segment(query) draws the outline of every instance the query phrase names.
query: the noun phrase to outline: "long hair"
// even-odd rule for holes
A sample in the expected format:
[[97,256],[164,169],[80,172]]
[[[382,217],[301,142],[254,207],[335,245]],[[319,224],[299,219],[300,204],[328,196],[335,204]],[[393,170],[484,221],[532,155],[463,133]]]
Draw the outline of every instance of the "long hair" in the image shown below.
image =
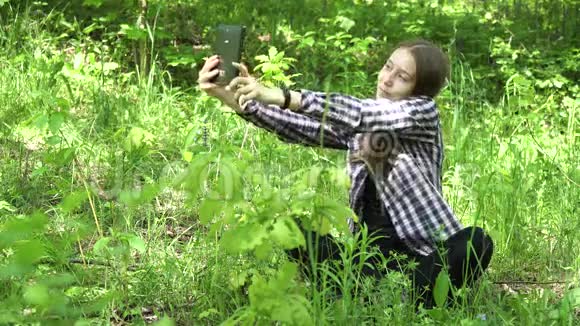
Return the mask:
[[419,39],[419,40],[406,41],[398,44],[397,48],[403,48],[409,50],[415,61],[416,65],[416,83],[411,95],[419,96],[424,95],[432,97],[436,97],[445,85],[450,75],[450,66],[448,56],[436,45],[426,40]]

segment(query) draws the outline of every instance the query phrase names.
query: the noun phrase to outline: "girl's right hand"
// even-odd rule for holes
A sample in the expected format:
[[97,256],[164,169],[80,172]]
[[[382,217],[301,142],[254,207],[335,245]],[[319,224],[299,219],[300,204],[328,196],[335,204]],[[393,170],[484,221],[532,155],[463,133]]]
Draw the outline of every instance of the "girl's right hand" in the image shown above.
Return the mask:
[[223,100],[227,93],[229,93],[225,90],[225,86],[221,86],[212,82],[212,79],[218,76],[219,72],[217,68],[220,60],[218,55],[213,55],[206,60],[203,66],[199,72],[197,81],[200,89],[209,95]]
[[[207,59],[199,74],[198,81],[199,89],[211,96],[217,98],[223,103],[239,113],[243,112],[244,110],[243,106],[239,105],[235,96],[235,92],[226,88],[226,85],[220,85],[210,81],[219,74],[219,69],[217,69],[220,60],[218,55],[213,55]],[[240,71],[240,75],[246,77],[250,77],[249,73],[246,67],[239,64],[235,65]]]

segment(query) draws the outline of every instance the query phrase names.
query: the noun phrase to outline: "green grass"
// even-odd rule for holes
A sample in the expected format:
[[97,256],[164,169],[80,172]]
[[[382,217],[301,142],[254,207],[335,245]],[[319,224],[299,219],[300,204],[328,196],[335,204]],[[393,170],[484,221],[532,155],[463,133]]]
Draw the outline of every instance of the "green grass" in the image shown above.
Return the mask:
[[[255,257],[263,247],[251,247],[243,253],[224,249],[224,237],[244,235],[242,228],[269,224],[268,212],[277,208],[287,213],[330,198],[347,206],[347,187],[323,172],[318,184],[307,186],[301,181],[314,165],[333,172],[345,169],[344,153],[283,144],[273,136],[252,127],[195,90],[172,88],[166,74],[154,66],[147,82],[137,82],[134,75],[115,71],[104,75],[94,68],[101,64],[84,57],[85,69],[72,69],[75,56],[65,52],[42,31],[41,23],[0,35],[6,45],[0,52],[0,213],[0,303],[0,322],[38,322],[83,320],[90,324],[141,322],[154,315],[166,315],[179,324],[217,324],[226,320],[268,325],[281,314],[289,314],[289,320],[335,325],[370,324],[550,324],[567,325],[578,322],[578,288],[580,265],[578,158],[574,118],[556,132],[542,128],[542,121],[514,115],[515,108],[505,103],[461,100],[477,92],[478,86],[468,68],[457,61],[454,81],[440,99],[446,146],[444,194],[464,224],[483,226],[494,238],[496,251],[489,270],[480,283],[449,308],[415,312],[412,302],[400,300],[408,281],[395,272],[376,286],[359,277],[356,266],[343,270],[321,265],[324,286],[319,290],[286,269],[279,245],[261,259]],[[215,191],[225,191],[222,182],[229,169],[241,174],[242,185],[235,185],[235,191],[253,203],[214,221],[234,220],[225,229],[218,223],[203,223],[199,205]],[[561,286],[528,284],[513,294],[499,281],[564,282]],[[208,177],[201,177],[190,164],[215,153],[216,159],[208,165]],[[349,295],[336,299],[330,290],[331,284],[339,284]],[[14,32],[26,35],[17,57]],[[36,211],[47,217],[46,222],[29,222]],[[354,247],[369,242],[363,238],[357,245],[351,238],[351,251],[344,252],[346,263]],[[185,173],[188,179],[180,186],[172,186]],[[22,269],[6,269],[15,260]],[[304,192],[312,193],[312,199],[299,197]],[[28,251],[18,251],[22,244],[29,244]],[[71,68],[68,74],[62,72],[62,66]],[[246,224],[236,222],[256,218]],[[13,223],[25,225],[19,230]]]

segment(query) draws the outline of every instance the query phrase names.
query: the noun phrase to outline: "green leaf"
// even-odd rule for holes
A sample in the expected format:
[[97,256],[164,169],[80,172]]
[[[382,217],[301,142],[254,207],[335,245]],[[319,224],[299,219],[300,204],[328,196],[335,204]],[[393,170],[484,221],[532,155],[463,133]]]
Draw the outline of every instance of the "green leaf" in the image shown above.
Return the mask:
[[78,72],[80,72],[84,66],[85,59],[85,55],[82,53],[76,53],[73,60],[73,69]]
[[48,123],[49,129],[54,135],[58,134],[59,131],[61,127],[65,120],[66,115],[62,112],[56,112],[51,115]]
[[49,220],[43,213],[36,213],[30,216],[20,217],[11,219],[4,223],[2,232],[0,232],[0,249],[10,245],[16,241],[28,239],[33,234],[42,231]]
[[27,240],[14,244],[13,248],[15,252],[12,258],[17,264],[24,265],[29,265],[34,263],[40,259],[40,258],[45,255],[44,245],[38,240],[35,239],[31,240]]
[[256,60],[260,62],[265,62],[269,61],[269,60],[268,56],[264,55],[259,55],[255,57]]
[[61,144],[62,140],[62,138],[58,136],[50,136],[49,138],[48,136],[46,143],[51,146],[55,146]]
[[87,194],[85,191],[78,191],[70,194],[65,197],[59,206],[63,212],[70,213],[81,205],[88,199]]
[[315,42],[314,38],[310,37],[305,37],[307,38],[302,39],[300,43],[301,46],[304,47],[304,46],[311,47],[315,44]]
[[445,316],[444,310],[443,310],[439,308],[434,308],[436,309],[431,309],[427,311],[427,314],[432,318],[437,321],[441,321],[444,320]]
[[292,281],[296,275],[298,271],[297,264],[290,262],[285,262],[279,270],[279,273],[273,284],[276,288],[281,289],[286,289],[290,287]]
[[199,210],[199,217],[201,223],[206,224],[210,222],[222,209],[224,205],[224,200],[218,200],[207,198],[201,203]]
[[140,28],[137,26],[131,26],[126,24],[122,24],[120,25],[121,29],[118,34],[125,35],[126,35],[128,39],[133,40],[142,40],[147,38],[148,34],[147,30]]
[[77,278],[71,274],[65,273],[63,274],[50,274],[43,280],[40,283],[51,288],[62,288],[66,287],[67,288],[73,284],[77,281]]
[[269,50],[269,55],[268,55],[270,59],[271,60],[275,58],[278,52],[279,51],[275,48],[277,47],[270,47]]
[[8,202],[4,201],[0,201],[0,211],[4,210],[10,212],[15,212],[16,209],[11,205]]
[[103,0],[84,0],[83,3],[84,6],[90,6],[98,8],[98,7],[102,6],[103,2]]
[[183,151],[182,153],[182,157],[184,161],[189,162],[191,162],[193,158],[193,152],[187,151]]
[[44,128],[46,128],[49,122],[49,116],[46,114],[40,114],[34,121],[34,125],[35,125],[37,129],[44,130]]
[[329,233],[332,228],[332,226],[328,218],[319,216],[317,216],[312,218],[310,226],[311,226],[311,230],[315,231],[321,235],[325,235]]
[[131,151],[140,148],[144,146],[151,146],[155,137],[153,134],[141,128],[137,127],[133,127],[130,131],[125,140],[124,146],[127,151]]
[[345,204],[339,203],[327,198],[324,200],[324,204],[316,208],[319,214],[327,218],[332,224],[335,227],[342,232],[348,232],[348,227],[347,218],[355,216],[354,212],[347,206]]
[[128,242],[130,247],[136,250],[140,253],[143,254],[146,250],[146,244],[139,236],[135,235],[132,235],[128,237]]
[[115,70],[119,68],[119,64],[115,62],[107,62],[103,64],[103,71],[105,72],[109,72],[113,70]]
[[234,288],[238,289],[245,285],[247,282],[249,278],[248,271],[232,271],[234,272],[230,273],[230,277],[229,279],[230,283]]
[[208,175],[208,166],[215,154],[204,154],[202,155],[198,155],[191,161],[187,170],[176,179],[174,185],[177,186],[182,186],[189,194],[192,199],[196,196],[203,184],[206,180]]
[[557,313],[564,321],[571,316],[573,311],[580,307],[580,288],[576,288],[567,292],[562,300],[559,308]]
[[9,258],[7,264],[0,265],[0,280],[16,276],[20,277],[25,274],[34,271],[34,263],[44,256],[45,252],[43,244],[39,240],[33,239],[35,240],[26,240],[15,242],[12,246],[13,254]]
[[304,236],[302,232],[299,228],[294,219],[290,218],[278,218],[274,223],[271,233],[273,239],[285,249],[291,249],[296,248],[300,246],[305,246],[305,241]]
[[156,184],[145,184],[141,190],[125,190],[120,192],[119,197],[120,201],[131,207],[133,207],[147,203],[154,199],[157,194],[158,194],[160,190],[160,186]]
[[159,326],[174,326],[175,324],[175,322],[170,318],[166,316],[164,316],[161,320],[154,324],[154,325]]
[[72,161],[74,160],[76,152],[74,147],[70,148],[62,148],[55,153],[50,153],[53,154],[51,158],[53,163],[59,166],[64,166],[68,164]]
[[[220,243],[228,252],[234,253],[238,253],[246,251],[253,250],[264,242],[268,237],[267,231],[259,224],[250,223],[238,225],[226,230],[223,234]],[[271,244],[267,247],[271,248]]]
[[566,296],[568,299],[572,307],[572,308],[576,308],[580,307],[580,288],[574,288],[567,292]]
[[336,21],[340,27],[341,28],[347,31],[348,31],[353,27],[354,27],[356,23],[352,20],[346,17],[342,16],[338,16],[336,19]]
[[97,254],[103,254],[105,250],[106,250],[111,239],[110,237],[103,237],[96,242],[93,247],[93,251]]
[[242,189],[241,175],[236,165],[231,162],[224,160],[220,162],[219,168],[220,172],[217,184],[214,190],[219,193],[221,197],[228,201],[236,201],[242,199]]
[[47,286],[41,284],[38,284],[27,287],[23,296],[27,303],[43,307],[48,307],[52,299]]
[[220,313],[216,310],[218,309],[210,308],[200,313],[198,316],[199,319],[203,319],[208,317],[211,315],[217,315]]
[[263,242],[260,244],[254,247],[254,253],[257,259],[262,260],[264,260],[268,258],[273,249],[271,245],[267,242]]
[[436,279],[434,288],[433,293],[436,305],[441,308],[445,305],[448,295],[450,287],[449,278],[447,271],[442,270],[438,275]]

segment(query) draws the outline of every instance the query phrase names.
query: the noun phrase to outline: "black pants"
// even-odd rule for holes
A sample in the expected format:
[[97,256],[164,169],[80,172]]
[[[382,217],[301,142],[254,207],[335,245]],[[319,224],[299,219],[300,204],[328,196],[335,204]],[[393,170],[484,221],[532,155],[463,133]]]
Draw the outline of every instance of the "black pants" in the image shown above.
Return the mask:
[[[381,269],[376,259],[369,260],[372,266],[363,268],[363,274],[376,277],[378,279],[382,277],[390,270],[398,270],[406,273],[412,278],[415,289],[419,296],[419,302],[423,302],[426,307],[430,307],[434,304],[432,290],[439,272],[446,266],[452,285],[458,288],[472,285],[479,277],[489,264],[493,251],[493,243],[490,237],[480,227],[468,227],[455,234],[439,245],[439,249],[427,256],[419,255],[411,251],[402,241],[395,237],[383,237],[374,242],[384,256],[389,259],[392,252],[406,254],[408,261],[415,261],[418,265],[413,269],[401,269],[405,262],[390,260],[387,264],[387,270]],[[316,234],[305,235],[309,240],[310,252],[313,252],[312,248],[317,247],[317,261],[321,262],[330,259],[339,260],[340,250],[339,244],[330,236],[323,236],[316,238]],[[294,249],[289,252],[290,256],[299,262],[303,268],[308,272],[311,266],[307,250]]]

